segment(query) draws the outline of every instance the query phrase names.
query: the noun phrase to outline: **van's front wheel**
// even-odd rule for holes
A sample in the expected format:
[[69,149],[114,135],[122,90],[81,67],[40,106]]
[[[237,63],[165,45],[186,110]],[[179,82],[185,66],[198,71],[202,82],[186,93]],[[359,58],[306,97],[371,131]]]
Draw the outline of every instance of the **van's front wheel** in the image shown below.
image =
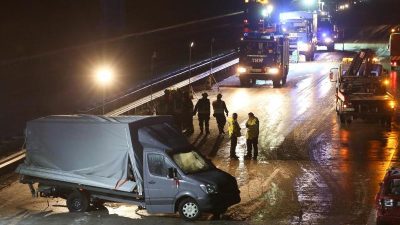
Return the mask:
[[188,199],[184,199],[179,205],[179,213],[182,218],[186,220],[192,221],[197,219],[201,214],[201,212],[198,204],[195,200],[191,198],[186,198]]

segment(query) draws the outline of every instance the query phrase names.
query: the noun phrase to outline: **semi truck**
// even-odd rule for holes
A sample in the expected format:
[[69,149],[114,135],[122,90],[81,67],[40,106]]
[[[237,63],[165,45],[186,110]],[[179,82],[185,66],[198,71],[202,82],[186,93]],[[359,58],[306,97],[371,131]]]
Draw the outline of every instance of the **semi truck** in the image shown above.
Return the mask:
[[274,89],[286,84],[289,67],[289,39],[284,35],[278,35],[273,33],[255,32],[244,33],[240,43],[239,62],[237,70],[241,86],[247,87],[255,84],[257,80],[272,80]]
[[328,51],[333,51],[336,39],[338,38],[336,27],[333,23],[330,14],[325,11],[319,10],[314,12],[308,11],[300,11],[282,12],[279,16],[282,32],[288,34],[290,42],[290,51],[292,54],[295,50],[300,54],[304,55],[307,61],[314,61],[314,54],[317,49],[317,46],[326,46]]
[[316,50],[316,42],[315,38],[316,30],[316,16],[314,13],[305,11],[292,11],[290,12],[286,12],[280,13],[279,17],[280,21],[281,27],[282,32],[288,35],[289,39],[290,54],[292,54],[296,51],[297,53],[305,56],[306,61],[314,61],[314,53]]
[[400,33],[392,33],[390,36],[389,43],[390,61],[391,68],[394,70],[398,69],[400,66]]
[[208,212],[219,215],[232,205],[240,202],[240,192],[235,178],[229,174],[217,168],[207,159],[193,147],[175,126],[172,116],[126,116],[112,117],[89,115],[64,115],[62,116],[49,116],[29,121],[26,130],[26,160],[16,169],[20,176],[20,182],[28,185],[34,197],[52,197],[66,199],[66,204],[70,212],[83,212],[106,202],[119,202],[138,205],[140,209],[145,209],[150,213],[174,213],[179,212],[180,216],[186,220],[194,220],[200,216],[202,212]]
[[330,51],[334,51],[335,43],[338,37],[337,27],[333,23],[331,15],[328,12],[324,11],[319,11],[315,14],[317,14],[316,25],[316,38],[317,46],[326,46],[327,50]]
[[[394,97],[387,91],[387,87],[389,84],[389,80],[387,75],[381,64],[375,62],[373,51],[369,49],[365,49],[360,51],[354,58],[344,58],[343,61],[338,68],[331,69],[330,76],[331,81],[336,82],[336,91],[335,95],[336,107],[336,111],[342,124],[350,124],[353,120],[358,119],[370,120],[377,121],[385,125],[390,126],[395,110],[397,104]],[[334,71],[336,70],[338,71],[336,77]]]

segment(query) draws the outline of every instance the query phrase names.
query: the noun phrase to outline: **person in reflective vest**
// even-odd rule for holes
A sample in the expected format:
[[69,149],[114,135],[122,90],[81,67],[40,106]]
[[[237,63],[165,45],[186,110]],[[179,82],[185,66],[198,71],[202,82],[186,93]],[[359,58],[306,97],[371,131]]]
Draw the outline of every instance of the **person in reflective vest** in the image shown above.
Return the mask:
[[235,152],[237,144],[237,138],[241,136],[240,129],[241,129],[237,121],[238,116],[235,112],[234,114],[233,112],[232,117],[228,118],[228,133],[231,141],[230,152],[230,158],[234,159],[238,159],[238,157]]
[[254,149],[254,152],[253,159],[257,159],[258,153],[258,146],[259,126],[259,122],[258,118],[254,116],[254,115],[251,111],[248,115],[248,119],[246,123],[247,131],[246,135],[247,155],[244,157],[248,159],[252,157],[252,149]]
[[222,99],[222,94],[218,94],[217,96],[217,100],[213,101],[212,105],[213,107],[214,112],[213,116],[216,118],[218,126],[219,132],[219,134],[224,134],[224,127],[226,123],[226,119],[225,114],[225,112],[227,117],[228,115],[228,111],[225,103]]
[[198,112],[199,125],[200,129],[200,133],[203,134],[204,128],[205,125],[206,134],[210,134],[209,128],[210,112],[210,102],[208,98],[207,99],[208,95],[207,93],[203,93],[202,96],[204,96],[200,99],[198,101],[195,106],[195,108],[193,112],[193,115],[196,115]]

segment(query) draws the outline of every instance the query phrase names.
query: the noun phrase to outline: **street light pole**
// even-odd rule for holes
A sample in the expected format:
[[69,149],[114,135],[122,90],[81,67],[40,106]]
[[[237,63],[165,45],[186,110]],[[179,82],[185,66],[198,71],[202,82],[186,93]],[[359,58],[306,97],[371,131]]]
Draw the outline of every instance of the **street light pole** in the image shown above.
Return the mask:
[[105,113],[105,94],[106,90],[105,92],[106,87],[105,84],[102,88],[102,115],[106,114]]
[[192,49],[193,45],[194,47],[194,42],[192,42],[194,41],[190,42],[189,49],[189,86],[191,86],[191,65]]

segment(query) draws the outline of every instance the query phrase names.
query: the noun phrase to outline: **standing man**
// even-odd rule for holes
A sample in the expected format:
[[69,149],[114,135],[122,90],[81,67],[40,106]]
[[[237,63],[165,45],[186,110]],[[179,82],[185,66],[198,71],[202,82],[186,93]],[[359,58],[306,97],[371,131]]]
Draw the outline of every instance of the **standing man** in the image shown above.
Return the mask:
[[183,127],[185,131],[186,134],[193,134],[194,130],[193,123],[193,108],[194,108],[192,100],[191,100],[189,92],[184,92],[183,95],[183,119],[182,117],[183,123]]
[[252,156],[252,148],[254,148],[254,152],[253,159],[257,159],[258,153],[258,146],[259,126],[259,122],[258,118],[254,116],[254,115],[251,111],[248,115],[248,119],[246,123],[247,130],[246,137],[247,150],[247,154],[244,158],[250,159]]
[[237,144],[237,138],[241,136],[240,129],[241,129],[237,121],[238,116],[237,113],[233,113],[231,118],[228,118],[228,133],[231,141],[230,152],[230,158],[233,159],[238,159],[238,157],[235,152]]
[[158,105],[156,109],[156,114],[159,115],[172,115],[172,103],[173,105],[171,92],[169,89],[165,89],[164,91],[164,95],[161,99],[161,100]]
[[207,93],[203,93],[201,99],[199,99],[195,106],[195,108],[193,112],[193,115],[197,115],[195,114],[198,113],[199,125],[201,133],[200,131],[200,133],[203,134],[203,129],[205,125],[206,133],[206,134],[210,134],[209,128],[210,112],[210,102],[208,98],[207,99],[208,95]]
[[218,94],[217,96],[217,100],[213,101],[212,105],[213,107],[214,112],[213,116],[216,117],[217,122],[219,131],[219,134],[224,134],[224,127],[226,122],[226,118],[224,113],[226,113],[226,116],[228,116],[228,111],[225,103],[222,99],[222,94]]

